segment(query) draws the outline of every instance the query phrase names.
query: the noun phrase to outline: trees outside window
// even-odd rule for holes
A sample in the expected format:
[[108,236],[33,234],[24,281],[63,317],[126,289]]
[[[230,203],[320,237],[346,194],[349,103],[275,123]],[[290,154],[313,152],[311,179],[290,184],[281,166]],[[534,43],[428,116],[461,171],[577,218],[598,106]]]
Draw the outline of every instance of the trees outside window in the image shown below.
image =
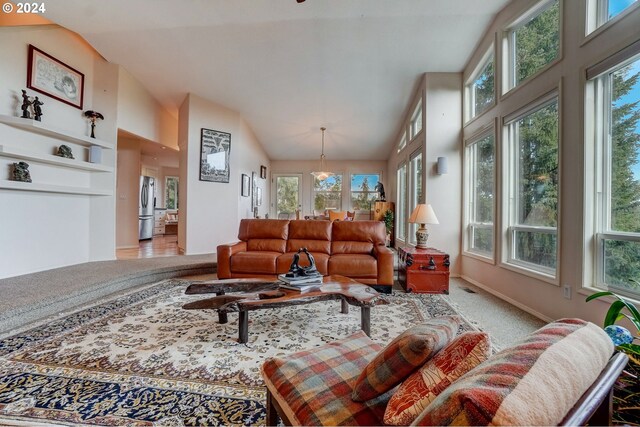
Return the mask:
[[314,210],[318,211],[333,210],[341,210],[342,190],[342,175],[337,174],[321,180],[314,178],[313,196],[314,198]]
[[178,188],[179,178],[175,176],[167,176],[165,179],[165,205],[166,209],[173,210],[178,210]]
[[397,207],[396,222],[396,237],[398,240],[405,241],[406,237],[406,225],[408,218],[406,210],[407,202],[407,163],[402,163],[397,170]]
[[467,86],[467,92],[468,118],[471,119],[479,115],[488,109],[495,102],[494,63],[493,46],[488,56],[482,63],[477,73],[472,77],[471,82]]
[[371,202],[376,200],[378,196],[378,192],[374,190],[380,179],[380,174],[353,174],[351,177],[351,205],[354,210],[363,210],[370,211]]
[[[424,203],[424,199],[422,189],[422,183],[423,179],[422,176],[423,170],[422,153],[420,150],[418,153],[414,153],[410,160],[410,173],[411,181],[410,179],[411,188],[409,194],[409,214],[411,214],[418,204]],[[416,244],[416,238],[415,233],[419,224],[410,224],[409,229],[409,242],[412,244]]]
[[493,129],[489,134],[484,134],[470,142],[467,146],[467,197],[468,215],[467,238],[467,250],[485,256],[492,257],[494,249],[494,229],[495,177],[495,139]]
[[530,110],[507,121],[507,125],[511,170],[509,175],[510,193],[514,203],[509,203],[509,257],[508,262],[555,277],[557,262],[558,178],[558,151],[559,145],[558,134],[558,101],[557,94],[552,94],[550,99],[546,99],[540,104],[534,105]]

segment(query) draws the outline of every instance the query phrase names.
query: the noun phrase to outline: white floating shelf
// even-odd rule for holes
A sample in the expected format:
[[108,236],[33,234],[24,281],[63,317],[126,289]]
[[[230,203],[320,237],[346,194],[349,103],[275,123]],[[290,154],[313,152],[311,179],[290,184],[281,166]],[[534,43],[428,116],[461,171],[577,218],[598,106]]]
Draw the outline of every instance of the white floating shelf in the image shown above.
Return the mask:
[[98,146],[109,149],[114,149],[114,144],[109,142],[81,135],[74,135],[65,130],[31,119],[27,119],[5,115],[0,115],[0,122],[10,126],[17,127],[32,132],[70,142],[80,144],[86,146]]
[[90,171],[107,172],[113,172],[114,168],[111,166],[86,162],[75,159],[70,159],[52,155],[38,153],[13,147],[0,145],[0,156],[33,161],[40,163],[60,166]]
[[92,189],[87,187],[75,187],[51,185],[47,184],[33,183],[5,180],[0,180],[0,189],[24,191],[28,191],[52,193],[86,195],[97,196],[113,196],[113,191],[109,190]]

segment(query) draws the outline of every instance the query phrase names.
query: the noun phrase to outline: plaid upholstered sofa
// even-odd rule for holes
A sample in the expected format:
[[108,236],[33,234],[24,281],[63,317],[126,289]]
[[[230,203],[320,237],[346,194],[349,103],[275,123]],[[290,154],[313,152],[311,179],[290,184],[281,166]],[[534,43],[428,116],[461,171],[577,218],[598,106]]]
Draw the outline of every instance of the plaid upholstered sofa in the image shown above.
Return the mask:
[[276,425],[278,414],[286,425],[585,425],[610,425],[612,406],[612,386],[627,362],[626,354],[614,352],[612,342],[602,329],[591,323],[578,319],[562,319],[547,325],[511,346],[491,356],[488,338],[483,332],[466,333],[456,337],[457,327],[456,319],[444,316],[410,329],[383,348],[361,332],[339,341],[284,357],[267,359],[261,368],[267,388],[267,425]]

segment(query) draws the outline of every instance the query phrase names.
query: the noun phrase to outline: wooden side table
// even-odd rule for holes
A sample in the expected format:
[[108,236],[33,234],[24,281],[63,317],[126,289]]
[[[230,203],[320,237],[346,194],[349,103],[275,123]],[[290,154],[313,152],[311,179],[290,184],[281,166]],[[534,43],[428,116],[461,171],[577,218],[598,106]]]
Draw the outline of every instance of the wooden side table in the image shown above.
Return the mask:
[[420,249],[412,247],[406,247],[402,248],[398,248],[398,281],[406,292],[427,293],[449,293],[449,272],[450,260],[449,255],[434,248]]

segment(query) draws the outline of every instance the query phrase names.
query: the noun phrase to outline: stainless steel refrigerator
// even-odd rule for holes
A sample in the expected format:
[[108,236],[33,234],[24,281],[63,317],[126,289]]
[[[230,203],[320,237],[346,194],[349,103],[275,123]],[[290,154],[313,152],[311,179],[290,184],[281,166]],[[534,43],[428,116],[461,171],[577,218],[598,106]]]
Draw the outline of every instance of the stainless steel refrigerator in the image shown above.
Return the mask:
[[153,177],[145,176],[140,176],[140,183],[139,214],[139,240],[151,239],[153,235],[154,221],[155,189],[155,180]]

